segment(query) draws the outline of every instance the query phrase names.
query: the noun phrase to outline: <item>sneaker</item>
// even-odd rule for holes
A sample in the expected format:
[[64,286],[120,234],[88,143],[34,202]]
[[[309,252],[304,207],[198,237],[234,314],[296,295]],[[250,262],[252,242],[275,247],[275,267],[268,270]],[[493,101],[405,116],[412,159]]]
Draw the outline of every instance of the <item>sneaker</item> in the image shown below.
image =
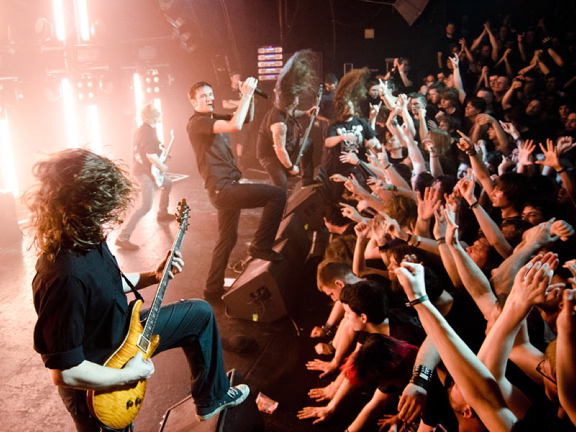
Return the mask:
[[219,301],[222,300],[222,296],[224,295],[225,291],[223,290],[213,291],[215,290],[208,290],[204,289],[203,292],[203,299],[209,302]]
[[160,212],[162,213],[157,213],[157,220],[163,222],[168,222],[172,221],[176,219],[176,216],[167,212]]
[[254,258],[262,259],[262,260],[274,262],[279,262],[283,260],[283,256],[277,252],[271,249],[267,250],[254,248],[250,247],[247,253]]
[[204,407],[196,406],[196,418],[201,421],[205,421],[208,420],[227,408],[236,406],[243,402],[246,399],[250,392],[249,387],[245,384],[241,384],[230,388],[223,398],[212,406]]
[[115,244],[117,246],[123,249],[128,250],[134,251],[139,249],[139,246],[127,240],[116,239]]

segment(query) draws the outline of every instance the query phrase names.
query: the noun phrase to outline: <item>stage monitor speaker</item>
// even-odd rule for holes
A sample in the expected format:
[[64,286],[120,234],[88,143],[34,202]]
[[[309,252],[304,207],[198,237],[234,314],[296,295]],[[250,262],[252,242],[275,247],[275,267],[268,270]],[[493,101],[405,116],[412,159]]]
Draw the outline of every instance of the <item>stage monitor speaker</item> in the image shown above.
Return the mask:
[[[170,408],[166,413],[160,428],[159,432],[265,432],[264,422],[255,402],[255,396],[252,391],[247,399],[242,403],[236,407],[224,410],[218,415],[207,421],[202,422],[196,419],[195,414],[196,412],[192,397],[189,396]],[[234,369],[227,373],[232,386],[240,384],[245,382],[242,376]]]
[[311,240],[299,215],[292,213],[284,218],[280,224],[276,238],[276,242],[280,242],[285,239],[289,242],[282,251],[286,260],[288,259],[293,268],[296,269],[303,265],[311,247]]
[[11,245],[22,239],[22,234],[18,225],[15,202],[13,194],[11,192],[0,190],[0,247]]
[[[290,288],[296,279],[299,268],[294,268],[286,257],[281,261],[276,263],[257,259],[250,260],[246,267],[222,298],[226,307],[226,312],[230,317],[271,323],[288,314],[288,310],[293,306],[290,301],[296,301],[289,295]],[[284,250],[289,240],[285,239],[272,248],[285,256]]]
[[298,215],[303,224],[307,226],[309,231],[313,231],[321,228],[324,224],[323,220],[325,203],[324,197],[323,197],[318,188],[299,188],[292,193],[288,199],[284,213],[284,217],[294,213]]

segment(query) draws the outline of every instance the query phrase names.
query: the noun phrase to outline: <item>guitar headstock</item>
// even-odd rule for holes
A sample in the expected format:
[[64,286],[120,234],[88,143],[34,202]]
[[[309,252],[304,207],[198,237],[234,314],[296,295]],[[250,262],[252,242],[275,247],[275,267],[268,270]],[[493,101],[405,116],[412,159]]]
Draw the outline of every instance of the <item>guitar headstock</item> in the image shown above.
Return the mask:
[[189,214],[190,209],[187,204],[185,198],[184,198],[179,202],[177,219],[180,225],[183,229],[184,232],[187,229]]

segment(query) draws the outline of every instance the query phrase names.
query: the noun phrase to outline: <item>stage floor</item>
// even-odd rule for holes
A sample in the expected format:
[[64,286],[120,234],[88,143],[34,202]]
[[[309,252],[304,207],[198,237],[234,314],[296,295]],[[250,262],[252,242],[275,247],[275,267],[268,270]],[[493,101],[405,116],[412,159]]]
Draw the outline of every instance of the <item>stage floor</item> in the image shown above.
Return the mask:
[[[213,303],[225,348],[237,336],[251,336],[258,345],[241,355],[230,350],[224,350],[226,369],[235,368],[247,381],[255,395],[261,392],[280,403],[274,415],[262,414],[267,431],[342,431],[348,424],[349,419],[335,419],[325,424],[312,426],[311,421],[299,421],[295,416],[299,408],[313,403],[307,396],[308,388],[329,383],[329,379],[319,380],[318,373],[305,370],[305,362],[316,357],[309,334],[313,325],[323,323],[329,311],[329,299],[316,289],[314,268],[304,266],[293,270],[302,273],[302,286],[298,286],[298,309],[272,323],[255,322],[228,317],[223,302]],[[34,275],[35,254],[31,247],[31,238],[24,236],[20,242],[0,248],[0,266],[2,277],[0,292],[2,296],[0,330],[6,336],[0,363],[0,382],[2,430],[20,430],[29,432],[72,431],[73,425],[38,355],[32,348],[32,333],[36,317],[32,304],[31,281]],[[186,263],[185,272],[170,282],[164,302],[200,297],[217,231],[216,211],[209,203],[200,178],[185,177],[174,183],[170,204],[175,210],[179,200],[185,197],[191,209],[190,224],[181,250]],[[156,371],[149,383],[143,408],[136,420],[136,432],[157,432],[167,410],[189,395],[189,374],[184,356],[180,350],[173,350],[154,357]],[[171,246],[178,227],[177,222],[159,225],[151,211],[137,227],[131,241],[140,245],[140,250],[132,252],[117,249],[114,245],[117,232],[110,233],[109,244],[125,272],[149,270],[154,267]],[[238,243],[231,256],[231,262],[243,259],[260,217],[261,209],[242,211]],[[142,291],[149,304],[156,290],[153,286]],[[227,275],[232,280],[239,275],[230,270]],[[24,212],[18,211],[20,221],[26,217]]]

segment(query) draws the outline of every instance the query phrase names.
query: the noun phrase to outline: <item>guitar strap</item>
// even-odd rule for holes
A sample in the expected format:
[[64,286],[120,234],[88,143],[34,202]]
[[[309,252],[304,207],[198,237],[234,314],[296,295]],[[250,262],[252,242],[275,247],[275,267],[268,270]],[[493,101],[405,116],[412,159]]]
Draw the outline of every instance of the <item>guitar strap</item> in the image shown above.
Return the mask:
[[107,245],[108,244],[104,244],[103,250],[104,249],[106,254],[120,273],[121,276],[125,281],[131,289],[135,296],[137,300],[142,300],[140,301],[144,302],[144,300],[142,296],[136,289],[132,283],[122,271],[118,265],[116,260],[110,251]]

